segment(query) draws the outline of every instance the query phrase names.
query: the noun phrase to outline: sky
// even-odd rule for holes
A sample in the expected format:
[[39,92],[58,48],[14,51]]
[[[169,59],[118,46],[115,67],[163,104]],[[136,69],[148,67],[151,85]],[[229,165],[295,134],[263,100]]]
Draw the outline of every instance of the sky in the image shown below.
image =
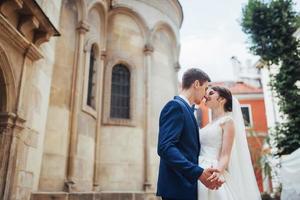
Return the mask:
[[[258,57],[251,54],[248,49],[249,45],[247,42],[247,35],[244,34],[240,25],[242,14],[242,9],[249,0],[179,0],[183,8],[184,18],[180,33],[181,41],[181,48],[180,59],[181,69],[179,73],[179,79],[181,79],[183,73],[187,68],[194,67],[198,67],[206,72],[211,77],[212,81],[217,81],[236,80],[231,61],[231,57],[235,56],[245,67],[246,63],[255,63],[258,59]],[[300,0],[294,0],[297,4],[296,9],[299,11]]]

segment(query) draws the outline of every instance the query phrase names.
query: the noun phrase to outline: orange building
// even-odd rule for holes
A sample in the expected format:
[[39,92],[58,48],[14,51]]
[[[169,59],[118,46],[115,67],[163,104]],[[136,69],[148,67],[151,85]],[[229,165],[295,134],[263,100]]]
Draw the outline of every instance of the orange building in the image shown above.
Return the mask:
[[[267,136],[268,132],[266,114],[264,100],[263,92],[261,88],[257,88],[249,85],[243,82],[215,82],[210,84],[213,86],[223,86],[228,88],[232,93],[240,102],[246,128],[248,142],[249,148],[251,154],[253,166],[254,167],[257,181],[260,191],[262,192],[267,189],[263,187],[263,181],[262,168],[260,163],[260,159],[263,153],[263,148],[264,138]],[[196,113],[196,117],[199,123],[199,126],[202,127],[206,125],[211,119],[211,114],[208,108],[201,104],[198,109]],[[267,184],[271,185],[269,179]]]

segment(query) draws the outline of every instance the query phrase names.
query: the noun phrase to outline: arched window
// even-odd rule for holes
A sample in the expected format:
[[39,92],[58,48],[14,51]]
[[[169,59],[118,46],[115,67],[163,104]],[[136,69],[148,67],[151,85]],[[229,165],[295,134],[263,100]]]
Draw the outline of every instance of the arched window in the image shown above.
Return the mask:
[[111,98],[110,117],[112,118],[130,119],[130,72],[126,66],[122,64],[118,64],[113,67],[112,71],[111,92]]
[[90,53],[89,66],[88,86],[87,99],[87,105],[95,109],[95,94],[96,76],[96,68],[95,64],[96,62],[95,47],[96,46],[92,45]]

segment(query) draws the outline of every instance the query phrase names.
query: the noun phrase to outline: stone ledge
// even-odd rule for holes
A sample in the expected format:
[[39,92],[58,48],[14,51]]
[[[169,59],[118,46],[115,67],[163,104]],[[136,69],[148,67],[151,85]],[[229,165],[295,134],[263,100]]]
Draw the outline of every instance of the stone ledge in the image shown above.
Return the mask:
[[68,200],[68,193],[62,192],[55,192],[57,193],[53,192],[54,193],[46,192],[40,192],[36,193],[32,193],[31,196],[31,200]]
[[58,192],[35,192],[37,193],[32,193],[31,198],[31,200],[157,200],[160,199],[156,197],[154,193],[134,192],[78,192],[74,193]]

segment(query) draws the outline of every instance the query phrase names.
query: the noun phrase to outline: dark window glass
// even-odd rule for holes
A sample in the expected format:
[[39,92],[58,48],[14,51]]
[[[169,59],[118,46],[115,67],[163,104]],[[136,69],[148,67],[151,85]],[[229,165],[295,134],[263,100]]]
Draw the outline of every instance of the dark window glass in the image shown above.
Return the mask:
[[87,105],[91,106],[91,107],[95,108],[95,91],[96,73],[95,62],[96,58],[95,53],[94,46],[92,46],[90,54],[89,67],[88,87],[87,101]]
[[113,118],[129,119],[130,117],[130,72],[126,66],[121,64],[117,64],[119,65],[114,66],[112,70],[111,100],[111,104],[110,117]]
[[241,107],[242,113],[244,120],[245,125],[246,127],[250,127],[251,125],[250,116],[250,112],[249,107]]

